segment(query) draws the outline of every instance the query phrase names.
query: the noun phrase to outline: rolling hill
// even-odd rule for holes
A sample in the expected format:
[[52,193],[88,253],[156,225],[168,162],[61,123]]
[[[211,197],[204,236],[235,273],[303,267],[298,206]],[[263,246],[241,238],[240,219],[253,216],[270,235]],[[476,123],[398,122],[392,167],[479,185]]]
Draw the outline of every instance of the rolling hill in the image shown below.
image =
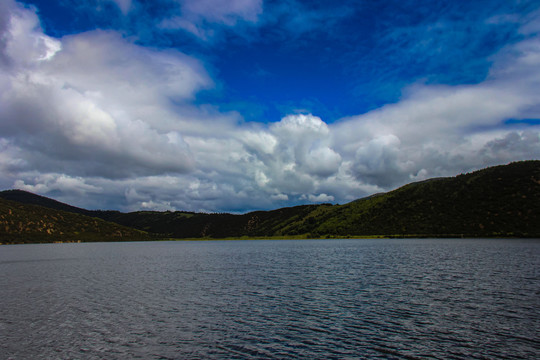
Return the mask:
[[165,238],[239,238],[262,237],[297,237],[302,238],[384,236],[413,237],[540,237],[540,161],[522,161],[447,178],[440,178],[409,184],[387,193],[372,196],[341,205],[324,204],[299,206],[268,211],[258,211],[240,215],[226,214],[206,214],[178,211],[157,212],[147,211],[124,213],[116,211],[93,211],[77,208],[43,197],[18,190],[0,191],[0,198],[42,208],[43,216],[49,211],[64,211],[79,216],[98,218],[105,224],[115,223],[129,228],[141,230]]
[[[87,216],[72,212],[59,210],[47,207],[9,200],[0,197],[0,244],[33,243],[68,242],[117,241],[151,240],[151,236],[142,231],[106,221],[99,218]],[[44,199],[33,195],[37,201]],[[28,193],[18,193],[23,196],[29,196]],[[54,199],[46,204],[55,204]]]

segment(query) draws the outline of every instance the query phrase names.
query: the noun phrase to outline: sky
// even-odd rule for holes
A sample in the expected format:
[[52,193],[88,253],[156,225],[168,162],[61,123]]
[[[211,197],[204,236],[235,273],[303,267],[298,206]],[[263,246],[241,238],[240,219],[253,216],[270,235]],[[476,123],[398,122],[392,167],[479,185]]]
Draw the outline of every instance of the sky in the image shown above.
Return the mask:
[[0,0],[0,189],[22,189],[87,209],[148,210],[174,210],[239,213],[305,204],[328,203],[341,204],[427,178],[451,176],[518,160],[540,159],[540,3],[536,0],[387,0],[330,0]]

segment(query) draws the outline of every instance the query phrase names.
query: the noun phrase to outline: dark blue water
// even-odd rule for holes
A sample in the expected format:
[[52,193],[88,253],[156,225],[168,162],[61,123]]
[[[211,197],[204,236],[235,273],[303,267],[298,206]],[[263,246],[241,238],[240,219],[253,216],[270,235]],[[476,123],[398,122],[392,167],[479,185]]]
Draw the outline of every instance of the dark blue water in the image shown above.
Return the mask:
[[28,359],[41,358],[64,359],[242,359],[290,358],[347,359],[370,358],[405,359],[536,359],[540,353],[540,240],[475,240],[409,239],[402,240],[240,241],[18,245],[0,247],[0,359]]

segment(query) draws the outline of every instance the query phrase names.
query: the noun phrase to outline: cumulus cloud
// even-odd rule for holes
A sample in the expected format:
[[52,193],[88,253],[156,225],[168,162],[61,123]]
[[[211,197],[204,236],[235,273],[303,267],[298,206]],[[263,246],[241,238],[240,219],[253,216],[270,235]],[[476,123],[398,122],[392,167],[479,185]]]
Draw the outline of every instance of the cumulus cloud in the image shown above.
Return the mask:
[[486,142],[484,146],[480,149],[479,154],[484,160],[492,163],[495,162],[508,162],[523,156],[523,154],[530,154],[537,159],[540,152],[540,135],[538,131],[524,130],[526,131],[516,131],[507,133],[500,137],[495,138]]
[[[201,90],[213,88],[214,84],[201,61],[177,51],[142,47],[112,31],[94,31],[57,38],[44,35],[35,11],[5,0],[0,7],[0,36],[0,185],[6,188],[16,187],[50,196],[78,206],[92,208],[115,208],[128,211],[142,209],[239,212],[312,202],[344,202],[393,188],[411,181],[437,176],[455,175],[461,172],[522,159],[540,158],[540,135],[538,123],[519,120],[540,118],[540,39],[531,29],[521,42],[509,46],[492,57],[493,65],[487,80],[476,84],[458,86],[415,84],[406,89],[401,100],[364,114],[343,119],[331,124],[312,114],[292,114],[272,123],[245,123],[237,112],[222,113],[210,104],[198,104],[197,95]],[[227,26],[237,21],[256,21],[262,5],[261,1],[240,1],[230,8],[208,8],[208,2],[182,2],[185,19],[197,27],[212,22]],[[127,12],[129,1],[119,1]]]
[[15,181],[15,187],[27,191],[37,193],[48,192],[46,193],[57,191],[66,194],[78,195],[79,196],[89,193],[97,193],[101,190],[99,187],[86,183],[84,179],[80,177],[73,177],[62,174],[39,174],[34,179],[34,184],[26,184],[24,181],[20,180]]
[[282,157],[282,161],[285,168],[296,169],[311,175],[329,176],[337,171],[341,162],[341,156],[329,147],[329,137],[330,131],[328,125],[318,117],[311,115],[298,114],[300,115],[290,115],[284,118],[279,122],[272,125],[270,130],[278,140],[279,148]]
[[287,201],[289,199],[287,195],[285,194],[275,194],[277,195],[273,195],[270,197],[274,200],[276,200]]
[[507,119],[540,119],[540,40],[535,36],[505,48],[492,58],[494,63],[487,79],[479,84],[455,86],[415,84],[404,91],[404,96],[399,103],[387,105],[363,115],[344,119],[331,127],[336,149],[344,158],[353,159],[353,171],[358,181],[375,184],[387,189],[400,185],[412,179],[450,175],[487,166],[518,160],[540,158],[537,144],[539,135],[538,124],[523,122],[507,123]]
[[[9,64],[0,71],[2,82],[0,104],[0,129],[5,140],[12,146],[24,149],[24,159],[30,168],[60,170],[71,160],[70,169],[82,175],[126,176],[135,173],[189,172],[193,167],[193,157],[182,135],[182,123],[189,123],[191,119],[182,119],[175,113],[172,104],[190,101],[198,90],[211,86],[212,82],[198,61],[176,51],[157,51],[134,45],[113,32],[96,31],[54,39],[42,33],[37,16],[33,11],[12,3],[10,20],[2,35],[7,40],[3,53]],[[176,126],[167,126],[166,122],[174,122]]]
[[17,63],[21,65],[31,65],[37,62],[50,59],[55,53],[61,49],[61,45],[58,41],[47,36],[42,33],[39,28],[39,20],[34,12],[12,6],[12,9],[9,8],[9,2],[3,4],[5,14],[2,16],[0,29],[2,32],[2,56],[8,64]]
[[400,148],[401,142],[399,138],[392,134],[387,134],[372,139],[361,145],[357,150],[355,156],[355,171],[358,176],[366,181],[386,187],[391,186],[401,172],[407,172],[406,164],[400,157]]
[[309,195],[308,196],[309,201],[314,202],[320,203],[325,202],[329,202],[334,201],[334,196],[331,196],[323,193],[316,196],[311,194]]
[[341,156],[332,149],[326,146],[324,147],[318,147],[310,150],[307,156],[306,163],[306,168],[308,173],[322,177],[327,177],[335,174],[338,170],[342,160]]

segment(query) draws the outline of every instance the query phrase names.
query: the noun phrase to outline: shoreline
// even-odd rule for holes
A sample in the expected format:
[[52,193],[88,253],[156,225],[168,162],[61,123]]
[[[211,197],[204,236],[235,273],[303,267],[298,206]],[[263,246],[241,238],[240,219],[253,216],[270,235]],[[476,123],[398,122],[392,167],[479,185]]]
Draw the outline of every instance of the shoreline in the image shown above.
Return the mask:
[[509,236],[499,235],[495,236],[455,235],[451,234],[434,236],[417,234],[415,235],[374,235],[342,236],[315,237],[299,236],[282,236],[260,237],[245,237],[209,238],[160,238],[144,240],[134,240],[120,241],[116,240],[108,241],[94,241],[72,240],[63,240],[40,242],[26,242],[22,241],[10,242],[0,242],[0,245],[15,245],[38,244],[68,244],[91,243],[116,243],[149,242],[160,242],[205,241],[248,241],[271,240],[344,240],[389,239],[479,239],[491,240],[502,239],[521,239],[540,240],[540,236],[517,236],[507,235]]

